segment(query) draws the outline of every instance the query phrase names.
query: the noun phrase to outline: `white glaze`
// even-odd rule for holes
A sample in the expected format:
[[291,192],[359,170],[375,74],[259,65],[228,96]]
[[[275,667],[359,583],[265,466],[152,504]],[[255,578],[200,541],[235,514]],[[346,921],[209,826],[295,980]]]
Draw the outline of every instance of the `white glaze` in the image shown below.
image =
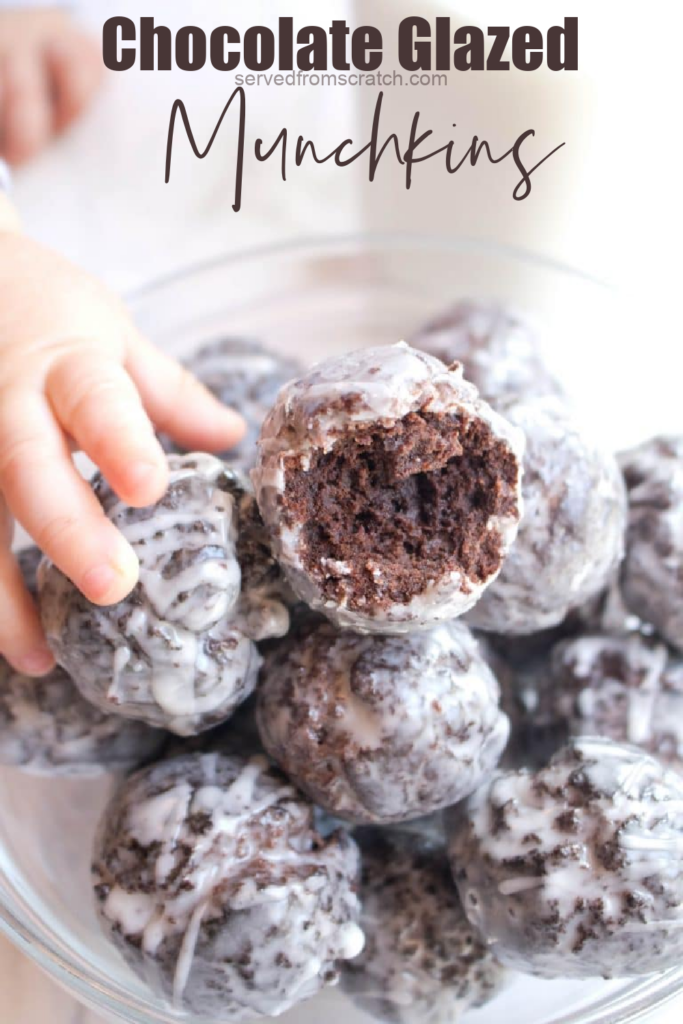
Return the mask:
[[253,689],[261,660],[252,640],[285,634],[290,620],[287,609],[268,579],[251,590],[243,584],[237,552],[243,499],[241,485],[230,486],[224,463],[210,455],[169,456],[169,489],[158,505],[135,511],[124,504],[103,483],[98,485],[105,512],[132,545],[140,561],[140,584],[129,598],[112,608],[98,608],[88,603],[65,576],[48,563],[41,568],[41,610],[46,633],[58,660],[67,670],[86,697],[101,708],[190,735],[225,718]]
[[572,734],[596,734],[638,745],[678,769],[683,769],[683,661],[671,656],[665,646],[637,633],[618,636],[584,636],[558,644],[552,654],[548,696],[556,713],[566,721]]
[[[15,766],[31,774],[69,776],[89,776],[129,769],[153,756],[166,740],[164,734],[141,723],[106,714],[83,698],[67,674],[59,666],[42,679],[30,678],[19,673],[0,656],[0,764]],[[35,547],[20,552],[19,562],[26,586],[35,595],[36,583],[35,574],[41,555]]]
[[360,957],[345,966],[341,984],[356,1005],[376,1019],[404,1024],[450,1024],[469,1008],[485,1004],[505,983],[506,975],[467,920],[454,887],[443,845],[395,830],[359,830],[363,865],[361,893],[362,910],[361,925],[366,934],[366,946]]
[[[579,737],[535,776],[524,771],[496,777],[470,799],[466,822],[455,812],[451,817],[451,857],[463,904],[471,920],[485,931],[496,956],[510,966],[547,977],[614,976],[652,972],[678,962],[683,951],[683,869],[683,779],[641,751],[600,738]],[[560,825],[559,815],[573,811],[575,824]]]
[[[311,809],[280,776],[272,774],[264,757],[243,761],[206,753],[164,762],[134,776],[119,793],[101,825],[96,845],[95,881],[108,883],[99,910],[132,965],[154,986],[171,995],[177,1007],[240,1021],[259,1015],[277,1015],[320,989],[337,961],[358,955],[365,941],[357,922],[359,907],[351,888],[358,866],[357,851],[347,838],[314,845],[310,827]],[[118,869],[128,870],[131,856],[140,858],[140,879],[152,869],[155,887],[140,892],[115,879]],[[237,970],[246,953],[254,975],[244,976]],[[279,965],[278,952],[291,961],[288,970]],[[140,852],[131,854],[131,840]]]
[[463,798],[494,768],[508,738],[508,721],[498,707],[499,688],[466,626],[456,622],[400,637],[370,637],[337,632],[328,623],[266,659],[260,686],[257,716],[264,746],[314,801],[331,813],[352,821],[385,823],[419,817]]
[[626,558],[623,565],[622,580],[624,598],[630,609],[643,620],[652,624],[660,635],[679,650],[683,652],[683,437],[657,437],[620,456],[620,462],[627,478],[633,482],[629,489],[629,510]]
[[487,631],[525,635],[559,624],[571,609],[579,607],[600,593],[612,580],[623,556],[626,515],[626,494],[616,459],[584,437],[561,400],[553,396],[510,400],[502,406],[507,417],[524,432],[526,439],[523,482],[524,514],[517,539],[498,577],[467,617],[473,627]]
[[[521,460],[524,445],[522,433],[478,399],[477,389],[463,379],[461,366],[446,367],[439,360],[401,344],[357,351],[318,365],[300,380],[284,387],[264,424],[259,443],[260,455],[252,474],[261,513],[273,539],[276,552],[299,597],[343,627],[359,632],[401,633],[458,617],[474,604],[495,575],[480,583],[463,577],[460,572],[446,572],[440,579],[425,580],[423,591],[404,604],[395,604],[387,609],[351,609],[344,599],[336,603],[326,600],[317,582],[302,568],[303,531],[300,523],[287,524],[282,519],[279,500],[285,489],[285,466],[288,459],[297,459],[303,473],[307,472],[312,452],[329,452],[360,426],[375,423],[388,428],[413,411],[467,415],[482,419],[496,436]],[[487,527],[499,534],[503,558],[516,537],[519,517],[492,517]],[[342,577],[350,568],[338,563],[336,569]],[[337,400],[346,398],[353,400],[342,408]],[[518,507],[521,512],[521,495],[518,491]]]
[[539,327],[528,314],[512,307],[504,307],[491,302],[464,300],[419,330],[412,342],[415,347],[430,353],[447,364],[457,361],[463,364],[466,377],[474,383],[484,398],[495,405],[498,400],[514,395],[524,396],[560,393],[559,385],[550,374],[541,357]]

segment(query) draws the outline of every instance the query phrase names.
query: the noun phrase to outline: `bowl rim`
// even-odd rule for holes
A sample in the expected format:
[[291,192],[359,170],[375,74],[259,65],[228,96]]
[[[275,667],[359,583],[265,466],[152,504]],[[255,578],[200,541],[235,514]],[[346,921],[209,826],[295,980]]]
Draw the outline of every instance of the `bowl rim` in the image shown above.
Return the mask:
[[125,296],[127,303],[133,307],[146,301],[165,289],[220,268],[257,260],[292,254],[299,255],[308,251],[312,253],[364,247],[372,249],[393,248],[441,249],[451,253],[472,251],[497,256],[560,273],[611,291],[617,289],[611,282],[554,257],[523,247],[473,236],[457,236],[424,232],[386,230],[380,231],[321,234],[307,235],[233,250],[172,270],[128,291]]
[[[505,245],[479,238],[407,232],[380,231],[322,235],[298,238],[236,250],[175,270],[133,290],[125,297],[133,313],[164,290],[223,268],[291,255],[299,257],[337,254],[365,249],[369,251],[405,249],[441,251],[445,253],[479,253],[548,270],[609,291],[617,291],[610,282],[543,254],[512,245]],[[100,980],[75,949],[64,948],[18,893],[11,888],[2,863],[4,851],[0,846],[0,932],[59,984],[92,1010],[112,1014],[122,1020],[142,1024],[166,1024],[168,1013],[158,1011],[111,979]],[[682,966],[634,980],[618,993],[601,997],[589,1007],[555,1018],[552,1024],[630,1024],[683,994],[683,970]]]
[[[18,901],[8,889],[0,869],[0,932],[67,991],[90,1009],[111,1014],[124,1021],[139,1024],[166,1024],[169,1018],[166,1010],[160,1013],[109,979],[105,982],[98,980],[73,949],[62,950],[47,930],[29,924],[32,916],[29,910],[24,921]],[[630,1024],[668,1004],[683,993],[683,965],[663,972],[635,979],[617,994],[607,994],[588,1007],[554,1018],[552,1024]],[[178,1022],[192,1019],[181,1013],[176,1015]]]
[[[63,947],[47,929],[41,926],[36,914],[28,906],[22,911],[21,901],[6,887],[0,862],[0,932],[15,946],[78,1001],[99,1014],[107,1013],[129,1024],[167,1024],[170,1009],[159,1011],[127,990],[124,986],[109,978],[105,981],[101,981],[74,949]],[[177,1020],[192,1019],[183,1014],[176,1014]]]

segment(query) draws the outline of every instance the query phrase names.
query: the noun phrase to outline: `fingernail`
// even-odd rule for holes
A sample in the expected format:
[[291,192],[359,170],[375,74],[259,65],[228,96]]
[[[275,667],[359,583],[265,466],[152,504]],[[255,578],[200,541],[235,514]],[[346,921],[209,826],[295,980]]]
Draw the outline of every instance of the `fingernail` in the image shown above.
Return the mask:
[[95,602],[105,601],[116,584],[120,583],[120,576],[111,565],[104,564],[92,568],[85,573],[82,588],[86,596],[91,600]]
[[244,418],[232,409],[223,407],[222,412],[223,430],[232,437],[236,437],[239,440],[246,432],[247,427]]
[[19,669],[29,675],[34,675],[39,676],[43,675],[52,669],[55,664],[55,659],[51,651],[45,647],[41,647],[35,649],[23,657],[19,661]]
[[146,461],[138,461],[130,464],[126,469],[125,475],[127,488],[133,491],[148,487],[148,486],[159,482],[162,472],[162,467],[157,463]]
[[225,410],[228,412],[227,418],[234,428],[246,429],[246,422],[243,416],[234,410],[232,409]]
[[139,563],[135,552],[123,538],[119,536],[119,542],[109,561],[90,568],[83,576],[81,588],[88,599],[94,603],[105,605],[117,603],[125,598],[137,583],[139,575]]

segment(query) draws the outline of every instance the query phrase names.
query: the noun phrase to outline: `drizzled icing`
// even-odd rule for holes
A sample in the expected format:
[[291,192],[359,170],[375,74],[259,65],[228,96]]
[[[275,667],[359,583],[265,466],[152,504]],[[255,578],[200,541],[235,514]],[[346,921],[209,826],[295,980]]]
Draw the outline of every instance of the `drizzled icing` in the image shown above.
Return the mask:
[[678,770],[683,769],[683,659],[671,657],[664,645],[634,633],[626,636],[586,636],[558,644],[552,655],[548,695],[556,714],[566,721],[572,734],[595,734],[641,746]]
[[467,628],[457,622],[401,637],[370,637],[338,632],[326,622],[302,637],[295,638],[266,659],[258,694],[257,718],[265,747],[296,783],[319,805],[337,816],[360,822],[391,822],[418,817],[459,800],[473,790],[496,765],[508,737],[508,720],[498,707],[498,685]]
[[584,438],[559,398],[550,396],[509,400],[500,407],[508,419],[526,434],[523,484],[524,516],[515,542],[498,577],[467,617],[473,627],[498,633],[523,634],[537,632],[560,623],[570,611],[599,594],[612,580],[623,555],[626,514],[625,488],[615,458]]
[[[329,452],[361,427],[375,423],[387,429],[412,412],[464,415],[480,419],[520,460],[524,445],[522,433],[478,399],[477,389],[463,379],[461,366],[447,367],[437,359],[401,344],[357,351],[317,365],[302,378],[284,387],[264,424],[259,442],[260,456],[252,475],[261,514],[273,538],[276,553],[299,597],[343,627],[360,632],[401,633],[457,617],[474,604],[495,573],[483,581],[463,578],[461,572],[446,572],[440,579],[425,579],[423,591],[404,604],[395,604],[386,609],[353,610],[344,604],[327,602],[317,582],[303,568],[304,535],[302,523],[282,521],[281,508],[288,460],[295,458],[305,474],[313,452]],[[498,535],[503,558],[517,535],[522,496],[517,492],[517,516],[492,516],[487,528]],[[346,567],[337,563],[335,573],[343,575]]]
[[457,360],[463,364],[465,374],[476,386],[484,398],[495,405],[497,400],[514,395],[528,397],[532,395],[561,394],[561,389],[558,383],[550,374],[541,357],[538,327],[527,314],[515,309],[481,301],[466,300],[442,314],[419,331],[411,342],[416,348],[428,352],[448,365]]
[[288,629],[288,611],[265,584],[251,591],[243,582],[238,553],[245,485],[212,455],[169,456],[170,481],[166,494],[155,506],[135,510],[122,503],[100,477],[94,487],[107,515],[129,541],[140,560],[140,582],[128,598],[113,607],[102,608],[91,605],[56,567],[48,563],[41,570],[41,609],[46,633],[56,655],[86,697],[101,708],[166,727],[182,735],[197,732],[223,720],[254,688],[260,660],[252,639],[281,635]]
[[359,906],[355,890],[359,853],[345,834],[322,840],[312,829],[312,809],[262,757],[247,760],[197,753],[163,762],[137,774],[119,790],[101,823],[95,847],[94,880],[101,920],[133,967],[156,989],[187,1011],[237,1020],[281,1013],[335,979],[337,962],[358,955],[365,941],[358,925]]
[[[40,679],[23,676],[0,657],[0,764],[17,766],[30,773],[50,775],[95,775],[102,772],[125,770],[154,755],[165,741],[164,734],[141,723],[105,714],[84,699],[64,671],[58,667]],[[27,588],[34,595],[36,590],[36,570],[41,557],[37,548],[33,547],[20,552],[18,560]]]
[[359,1007],[377,1019],[404,1024],[452,1024],[467,1008],[484,1004],[504,985],[505,972],[494,960],[480,936],[469,923],[460,904],[442,843],[429,842],[418,836],[392,830],[362,829],[355,834],[362,850],[361,925],[366,935],[366,946],[358,958],[345,965],[341,985]]
[[104,713],[83,698],[64,671],[58,668],[39,680],[18,674],[0,657],[0,764],[20,767],[31,774],[50,775],[88,776],[129,769],[155,754],[164,743],[164,734],[141,723]]
[[603,739],[585,737],[576,739],[536,775],[523,771],[497,776],[470,799],[466,811],[450,812],[450,857],[463,904],[472,923],[484,931],[496,956],[513,967],[547,977],[615,976],[653,972],[678,963],[683,953],[683,779],[639,750]]
[[651,623],[662,637],[683,652],[683,437],[668,436],[655,438],[620,456],[620,463],[627,483],[629,507],[628,515],[627,552],[622,571],[622,585],[624,598],[629,608],[644,621]]

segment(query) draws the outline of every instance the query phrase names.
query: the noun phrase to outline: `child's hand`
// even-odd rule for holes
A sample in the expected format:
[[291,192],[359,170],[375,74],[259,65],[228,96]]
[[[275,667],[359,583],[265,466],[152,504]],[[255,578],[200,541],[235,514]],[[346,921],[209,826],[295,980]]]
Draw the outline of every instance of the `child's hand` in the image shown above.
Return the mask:
[[97,42],[80,30],[66,11],[47,7],[24,10],[20,8],[0,11],[0,155],[11,163],[20,164],[34,157],[58,134],[80,115],[96,91],[103,75],[103,63]]
[[105,516],[94,494],[73,466],[69,447],[84,451],[101,470],[123,501],[137,507],[159,500],[167,483],[166,458],[154,434],[153,423],[189,450],[222,450],[239,440],[244,428],[240,417],[213,398],[193,377],[138,334],[121,304],[98,283],[57,256],[11,230],[10,206],[0,195],[0,652],[24,674],[40,675],[53,665],[35,608],[25,588],[10,549],[13,519],[21,523],[37,544],[94,603],[109,604],[123,599],[137,582],[138,564],[133,550]]

